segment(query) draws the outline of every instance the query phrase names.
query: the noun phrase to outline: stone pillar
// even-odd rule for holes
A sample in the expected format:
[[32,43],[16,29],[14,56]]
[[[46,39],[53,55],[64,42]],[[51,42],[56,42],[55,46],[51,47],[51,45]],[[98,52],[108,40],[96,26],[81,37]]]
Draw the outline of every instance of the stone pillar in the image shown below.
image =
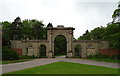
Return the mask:
[[54,57],[53,56],[53,54],[52,50],[53,52],[52,47],[52,30],[49,30],[48,34],[49,46],[50,47],[48,53],[48,58]]
[[54,45],[54,41],[52,41],[52,53],[54,58],[54,50],[55,52]]
[[51,51],[48,52],[48,57],[51,58],[53,58],[53,52]]
[[68,47],[69,48],[68,51],[68,57],[73,57],[73,55],[72,44],[73,37],[72,33],[73,35],[72,30],[69,31],[69,35],[68,42],[69,42]]

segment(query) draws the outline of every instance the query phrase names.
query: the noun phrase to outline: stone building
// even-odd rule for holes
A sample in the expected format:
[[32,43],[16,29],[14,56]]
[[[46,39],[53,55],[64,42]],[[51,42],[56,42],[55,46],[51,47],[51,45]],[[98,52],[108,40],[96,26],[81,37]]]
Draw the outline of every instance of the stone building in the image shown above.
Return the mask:
[[37,57],[38,57],[42,56],[40,54],[42,50],[40,50],[40,46],[43,45],[46,47],[46,51],[45,52],[46,56],[50,58],[54,57],[54,41],[57,36],[61,35],[65,37],[67,41],[67,46],[66,57],[75,57],[75,48],[73,48],[77,45],[80,46],[80,50],[82,51],[79,52],[79,56],[83,58],[86,58],[86,56],[93,55],[97,54],[100,48],[101,49],[108,49],[109,47],[109,42],[107,41],[90,40],[74,40],[73,33],[73,31],[76,29],[72,27],[65,27],[61,25],[60,25],[56,27],[52,27],[49,23],[49,27],[47,27],[47,40],[12,40],[11,43],[11,48],[21,48],[22,50],[22,55],[28,55],[32,56],[33,55]]

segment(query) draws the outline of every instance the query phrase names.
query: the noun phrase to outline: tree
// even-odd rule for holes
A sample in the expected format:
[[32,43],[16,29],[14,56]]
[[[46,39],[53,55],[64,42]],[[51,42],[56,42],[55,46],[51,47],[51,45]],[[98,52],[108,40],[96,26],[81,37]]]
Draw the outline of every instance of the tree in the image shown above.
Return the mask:
[[12,35],[12,40],[15,39],[13,40],[18,40],[22,39],[23,35],[22,31],[23,29],[22,23],[20,18],[18,16],[14,21],[14,23],[13,21],[10,27],[11,33],[13,36]]
[[10,41],[12,40],[16,40],[27,39],[27,38],[32,39],[36,39],[34,38],[39,39],[43,39],[41,40],[46,39],[47,39],[47,32],[45,26],[42,22],[43,21],[35,20],[36,19],[28,20],[28,19],[21,21],[21,20],[18,16],[12,23],[7,21],[1,22],[2,28],[2,40],[3,46],[6,45],[4,46],[9,46],[10,45]]
[[113,23],[120,23],[120,0],[118,3],[118,7],[114,12],[112,16],[113,20]]
[[7,21],[3,21],[5,22],[2,22],[2,45],[6,45],[10,44],[11,36],[11,31],[10,27],[11,23]]
[[81,36],[77,39],[80,40],[91,40],[90,34],[88,30],[86,30],[86,32],[82,35],[84,36]]
[[120,27],[120,23],[111,23],[113,24],[109,24],[106,28],[104,38],[105,39],[110,41],[111,47],[112,48],[120,49],[120,43],[119,45],[120,41],[120,29],[119,31]]
[[14,21],[14,22],[11,23],[7,21],[2,22],[2,37],[3,43],[2,41],[3,45],[10,45],[10,40],[17,40],[15,39],[20,40],[21,39],[23,34],[22,33],[22,29],[23,31],[22,26],[21,20],[18,16]]
[[28,39],[26,38],[32,39],[33,38],[32,35],[32,25],[31,21],[26,19],[27,20],[24,20],[22,21],[23,25],[23,30],[24,28],[23,33],[23,39]]
[[33,28],[33,37],[35,37],[35,39],[43,39],[41,40],[46,39],[46,28],[45,30],[44,25],[41,21],[37,21],[36,19],[35,25],[34,23],[32,30]]
[[119,0],[118,6],[117,10],[116,8],[112,16],[113,20],[112,23],[107,25],[105,33],[105,37],[104,38],[110,41],[111,47],[112,48],[116,49],[120,49],[120,43],[119,45],[120,41],[120,2]]
[[101,26],[102,27],[98,27],[92,30],[91,31],[90,33],[92,41],[93,40],[102,40],[104,37],[105,28]]

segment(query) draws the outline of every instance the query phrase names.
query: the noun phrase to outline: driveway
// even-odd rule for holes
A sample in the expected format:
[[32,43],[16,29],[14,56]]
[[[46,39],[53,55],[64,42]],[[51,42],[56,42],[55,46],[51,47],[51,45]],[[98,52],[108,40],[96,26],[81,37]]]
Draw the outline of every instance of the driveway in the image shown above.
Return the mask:
[[107,67],[114,68],[118,68],[118,63],[114,63],[100,62],[90,60],[80,59],[70,58],[58,57],[56,58],[47,58],[37,59],[29,61],[17,63],[6,64],[2,65],[2,73],[6,73],[20,70],[33,67],[44,65],[55,62],[63,61],[68,62],[78,63],[83,64],[95,65]]

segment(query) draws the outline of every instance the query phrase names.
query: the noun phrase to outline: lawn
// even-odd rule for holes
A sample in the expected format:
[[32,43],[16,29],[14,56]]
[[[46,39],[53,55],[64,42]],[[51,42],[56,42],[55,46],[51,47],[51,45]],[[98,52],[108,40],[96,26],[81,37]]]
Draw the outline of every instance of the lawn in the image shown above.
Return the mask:
[[31,60],[33,59],[19,59],[21,60],[16,60],[4,61],[0,61],[0,64],[4,64],[15,63],[27,61]]
[[118,63],[120,63],[120,60],[116,59],[104,58],[88,58],[86,59],[92,60],[105,62]]
[[90,65],[84,64],[75,63],[67,62],[57,62],[53,63],[41,66],[30,68],[18,71],[7,73],[8,74],[118,74],[118,69],[114,68],[110,68],[99,66]]

